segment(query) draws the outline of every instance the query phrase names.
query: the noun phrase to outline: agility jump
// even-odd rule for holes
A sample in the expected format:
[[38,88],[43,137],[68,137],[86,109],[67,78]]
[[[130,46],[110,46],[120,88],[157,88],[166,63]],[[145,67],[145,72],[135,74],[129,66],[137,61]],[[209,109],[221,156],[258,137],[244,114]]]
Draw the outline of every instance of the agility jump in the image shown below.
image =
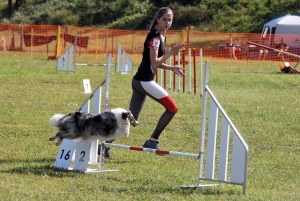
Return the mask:
[[[295,54],[294,54],[284,51],[273,48],[259,44],[253,42],[247,41],[247,43],[253,45],[264,48],[265,49],[269,50],[282,54],[288,55],[292,57],[300,59],[300,56]],[[300,60],[294,65],[296,66],[290,67],[292,66],[287,67],[289,66],[286,67],[290,70],[287,72],[298,73],[299,73],[297,69],[296,69],[299,64],[300,64]]]
[[295,54],[294,54],[284,51],[269,47],[270,46],[267,46],[256,43],[248,41],[246,43],[260,47],[261,47],[265,49],[266,49],[282,54],[288,55],[293,57],[298,58],[300,59],[300,56]]
[[[74,170],[87,173],[100,172],[115,172],[119,170],[104,170],[104,151],[105,147],[110,147],[145,152],[149,152],[159,154],[165,154],[184,157],[189,157],[199,159],[198,176],[198,184],[189,186],[180,186],[184,189],[194,189],[219,185],[217,184],[205,184],[202,182],[207,181],[237,185],[243,186],[243,193],[246,194],[248,165],[248,157],[249,151],[246,143],[208,86],[208,78],[209,62],[205,62],[204,88],[204,92],[202,100],[202,113],[199,148],[196,154],[183,152],[160,150],[131,146],[106,143],[103,142],[100,150],[100,160],[98,164],[97,159],[97,146],[98,142],[80,141],[64,139],[58,153],[54,167],[69,170]],[[80,109],[88,109],[90,97],[94,97],[94,104],[96,109],[100,112],[99,102],[95,104],[99,99],[101,90],[97,89],[97,95],[91,95]],[[107,85],[105,95],[106,95],[104,108],[108,108],[108,92],[110,80],[109,69],[107,66],[107,76],[105,82]],[[88,164],[93,164],[98,165],[98,169],[88,169]],[[73,168],[69,167],[73,157],[74,164]],[[218,126],[220,120],[222,125]],[[210,107],[207,106],[210,100]],[[205,115],[209,114],[208,119]],[[108,64],[111,62],[108,58]],[[99,85],[103,86],[104,82]],[[207,124],[208,128],[206,129]]]
[[[118,52],[117,57],[117,65],[115,65],[115,70],[116,74],[118,72],[123,73],[132,72],[133,66],[133,61],[131,58],[121,46],[121,45],[117,43]],[[76,54],[74,54],[74,65],[77,66],[106,66],[106,64],[87,63],[79,63],[75,62]]]
[[[246,194],[248,165],[248,155],[249,153],[248,146],[214,95],[208,86],[208,76],[209,62],[205,62],[205,68],[204,95],[203,95],[201,128],[200,135],[200,148],[197,154],[173,151],[149,149],[140,147],[114,144],[106,143],[102,143],[100,157],[99,170],[105,172],[115,172],[119,170],[104,170],[104,147],[111,147],[136,151],[149,152],[159,154],[165,154],[177,156],[188,157],[199,159],[198,184],[190,186],[180,186],[184,189],[194,189],[219,185],[217,184],[204,184],[203,181],[212,181],[214,182],[231,184],[243,186],[243,193]],[[208,120],[206,116],[208,99],[210,100],[209,115]],[[219,119],[221,119],[221,126],[218,128]],[[206,126],[208,122],[208,131],[207,133]],[[218,117],[220,113],[221,118]]]
[[[106,63],[101,64],[93,63],[80,63],[76,62],[76,52],[75,48],[76,46],[76,42],[75,42],[60,55],[57,59],[57,71],[64,71],[75,72],[75,67],[78,66],[105,66],[108,64]],[[115,70],[116,74],[118,72],[123,73],[132,72],[133,66],[133,61],[131,58],[122,47],[118,44],[117,45],[118,49],[117,60],[117,65],[113,64],[109,64],[112,66],[115,65]]]

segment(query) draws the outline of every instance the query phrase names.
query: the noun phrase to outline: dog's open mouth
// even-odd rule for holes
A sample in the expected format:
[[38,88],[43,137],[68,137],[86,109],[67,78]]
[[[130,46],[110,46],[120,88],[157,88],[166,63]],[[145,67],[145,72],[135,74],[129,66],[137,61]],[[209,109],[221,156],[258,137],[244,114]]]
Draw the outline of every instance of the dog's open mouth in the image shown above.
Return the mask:
[[139,122],[135,121],[136,122],[131,122],[131,124],[134,128],[135,127],[139,125]]

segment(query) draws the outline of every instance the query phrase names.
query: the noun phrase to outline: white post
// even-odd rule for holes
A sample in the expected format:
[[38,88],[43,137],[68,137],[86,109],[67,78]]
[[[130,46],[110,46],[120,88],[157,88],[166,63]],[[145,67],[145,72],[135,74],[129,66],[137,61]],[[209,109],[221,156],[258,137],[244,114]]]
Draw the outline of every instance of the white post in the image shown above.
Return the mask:
[[105,100],[104,111],[108,110],[108,104],[109,92],[110,80],[110,76],[111,60],[111,54],[109,54],[107,55],[106,70],[106,81],[105,96]]
[[189,73],[188,78],[188,93],[191,93],[191,62],[192,64],[191,59],[191,48],[189,48],[188,51],[188,75]]
[[[169,74],[169,90],[173,89],[172,88],[172,80],[171,82],[172,78],[172,72],[170,69]],[[169,60],[169,65],[172,66],[172,57],[170,57]]]
[[203,93],[203,86],[204,88],[203,83],[202,78],[203,80],[202,71],[203,67],[202,66],[203,63],[202,58],[202,48],[200,48],[200,97],[202,97]]
[[160,86],[164,87],[163,86],[163,69],[160,69]]
[[[178,64],[176,65],[180,66],[180,58],[181,60],[180,55],[180,50],[178,53]],[[178,93],[180,90],[180,77],[178,76],[177,75],[178,79]]]
[[[199,162],[199,178],[201,178],[203,173],[202,174],[203,168],[204,155],[205,141],[206,123],[206,117],[207,99],[207,93],[204,93],[203,101],[202,106],[202,117],[201,128],[200,145]],[[209,66],[209,62],[206,61],[205,64],[205,86],[209,85],[208,84],[208,76]],[[200,181],[199,179],[199,184],[202,183],[201,179]]]
[[[109,90],[110,82],[110,78],[111,58],[111,54],[109,54],[107,55],[106,70],[106,79],[105,96],[104,111],[107,111],[108,109]],[[102,146],[101,147],[100,153],[101,151],[100,157],[99,170],[102,171],[103,171],[104,167],[105,152],[105,148],[106,147]]]
[[121,67],[122,63],[121,65],[122,50],[120,46],[118,44],[118,54],[117,59],[118,57],[117,66],[117,71],[121,71]]
[[122,74],[126,74],[128,72],[124,72],[126,71],[126,51],[125,53],[124,49],[122,49],[123,56],[121,69],[122,73]]

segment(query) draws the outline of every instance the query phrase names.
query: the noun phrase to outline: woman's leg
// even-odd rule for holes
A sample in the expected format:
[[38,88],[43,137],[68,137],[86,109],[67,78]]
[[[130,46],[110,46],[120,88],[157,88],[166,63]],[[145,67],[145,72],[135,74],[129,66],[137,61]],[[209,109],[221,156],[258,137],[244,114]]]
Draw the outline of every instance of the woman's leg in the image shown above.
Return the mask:
[[[280,57],[281,53],[278,53],[277,57]],[[280,49],[280,51],[283,51],[283,49]]]
[[[158,140],[159,137],[162,132],[172,119],[177,111],[179,109],[178,108],[175,102],[169,94],[159,85],[155,82],[154,81],[146,82],[135,81],[133,83],[135,89],[141,93],[150,97],[154,100],[162,105],[166,108],[166,110],[162,115],[159,120],[155,129],[152,134],[150,138],[150,140],[154,141]],[[149,141],[144,144],[144,148],[146,145],[146,147],[153,148],[148,146],[151,141],[149,143]],[[132,103],[136,102],[133,97],[130,103]],[[136,106],[133,104],[131,104],[131,107],[133,108]],[[155,141],[155,145],[159,144]],[[137,116],[140,114],[136,112]],[[160,148],[157,145],[156,148]],[[139,107],[138,105],[137,109],[137,111]]]
[[235,55],[235,46],[233,46],[232,49],[233,58],[236,59],[237,59]]
[[143,90],[139,89],[140,81],[134,80],[133,78],[132,83],[132,91],[133,89],[132,96],[130,101],[130,105],[129,109],[132,113],[135,119],[138,120],[140,113],[143,107],[146,100],[146,95],[147,95]]
[[259,50],[258,56],[258,60],[260,60],[262,56],[263,52],[263,50]]
[[237,59],[235,55],[235,46],[231,46],[233,47],[230,47],[230,58],[234,57],[232,58]]
[[[130,103],[130,107],[129,109],[132,113],[135,119],[137,120],[139,116],[141,110],[143,106],[146,99],[146,95],[142,93],[139,92],[134,86],[134,79],[132,82],[132,88],[133,92],[132,93],[132,97]],[[105,157],[108,158],[113,158],[110,154],[110,148],[106,147],[105,150]],[[106,141],[106,143],[111,143],[115,140],[110,140],[112,141]],[[98,147],[98,153],[100,156],[100,151]]]

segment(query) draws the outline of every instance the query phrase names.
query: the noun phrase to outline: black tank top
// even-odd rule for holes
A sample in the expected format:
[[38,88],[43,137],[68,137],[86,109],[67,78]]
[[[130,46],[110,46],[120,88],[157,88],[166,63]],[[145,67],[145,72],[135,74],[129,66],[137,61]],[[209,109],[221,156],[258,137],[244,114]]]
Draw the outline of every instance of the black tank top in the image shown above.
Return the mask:
[[154,68],[151,66],[150,55],[150,47],[154,45],[155,41],[159,40],[158,55],[158,57],[164,56],[165,52],[166,36],[164,41],[163,42],[159,32],[155,29],[152,29],[148,34],[144,43],[144,45],[142,61],[139,67],[137,72],[133,78],[136,80],[143,81],[151,81],[153,80],[156,73],[156,68]]

